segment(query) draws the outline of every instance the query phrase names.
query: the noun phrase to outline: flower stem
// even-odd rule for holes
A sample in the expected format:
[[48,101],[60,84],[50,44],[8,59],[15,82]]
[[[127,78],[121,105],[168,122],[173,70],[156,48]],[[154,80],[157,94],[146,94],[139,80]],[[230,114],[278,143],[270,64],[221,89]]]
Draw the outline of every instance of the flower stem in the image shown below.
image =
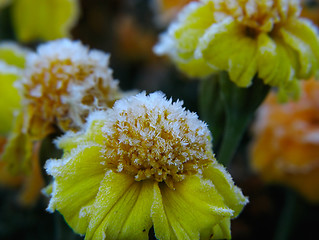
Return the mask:
[[294,223],[293,218],[294,220],[293,215],[294,215],[297,201],[297,197],[295,193],[291,190],[287,190],[286,193],[286,199],[285,204],[278,222],[277,229],[276,231],[274,240],[287,240],[289,237]]
[[227,166],[229,165],[239,145],[243,135],[255,112],[258,107],[264,99],[268,92],[270,87],[264,84],[262,80],[256,77],[254,78],[250,87],[243,88],[239,87],[231,81],[227,72],[221,72],[219,79],[220,88],[222,101],[224,104],[226,119],[226,123],[220,149],[217,156],[219,162]]

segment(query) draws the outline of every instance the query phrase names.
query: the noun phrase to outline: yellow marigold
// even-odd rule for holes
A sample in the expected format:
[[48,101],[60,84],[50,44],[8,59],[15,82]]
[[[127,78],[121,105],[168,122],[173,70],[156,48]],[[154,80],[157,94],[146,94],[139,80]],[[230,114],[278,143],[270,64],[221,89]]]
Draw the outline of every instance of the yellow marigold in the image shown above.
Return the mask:
[[22,79],[15,83],[19,90],[22,97],[22,106],[16,118],[14,128],[5,147],[2,157],[2,161],[6,162],[11,172],[15,174],[23,172],[26,173],[32,169],[32,147],[36,141],[41,141],[48,135],[53,133],[57,134],[69,130],[77,131],[81,127],[89,113],[98,109],[111,107],[116,99],[122,96],[118,87],[118,82],[112,78],[112,70],[108,68],[109,59],[109,55],[97,50],[90,50],[78,41],[73,41],[66,39],[62,39],[43,44],[38,47],[37,52],[29,53],[26,58],[26,65]]
[[89,115],[85,129],[77,133],[69,132],[57,141],[57,145],[64,150],[64,158],[48,160],[45,167],[48,173],[54,177],[51,199],[47,210],[51,211],[58,210],[76,233],[85,234],[86,239],[148,239],[148,232],[153,224],[157,239],[189,239],[230,238],[230,219],[236,217],[247,202],[240,189],[235,186],[230,176],[222,166],[214,159],[211,142],[211,135],[205,123],[199,120],[197,115],[184,109],[181,102],[172,103],[172,100],[166,100],[163,94],[157,92],[147,96],[143,93],[118,100],[112,109],[95,112]]
[[160,41],[154,49],[157,54],[169,54],[181,69],[192,76],[205,76],[217,71],[223,70],[228,72],[231,80],[241,87],[246,87],[250,85],[255,74],[268,85],[280,87],[281,92],[297,95],[299,88],[297,79],[308,78],[317,73],[319,65],[319,42],[316,28],[309,20],[298,17],[301,10],[299,0],[225,0],[202,0],[198,2],[192,2],[181,11],[177,19],[161,37]]
[[59,127],[62,131],[73,129],[79,129],[84,122],[89,112],[102,107],[111,107],[116,99],[120,97],[118,82],[112,78],[112,70],[108,68],[109,60],[109,55],[97,50],[90,50],[78,41],[73,41],[66,39],[62,39],[43,44],[39,46],[36,53],[32,53],[27,56],[26,66],[23,78],[15,84],[22,94],[22,103],[25,107],[24,120],[24,127],[23,131],[28,133],[36,139],[40,139],[55,131],[55,127]]
[[18,39],[24,42],[39,40],[45,40],[47,41],[69,36],[71,28],[75,25],[79,15],[79,4],[78,0],[13,0],[15,1],[10,1],[12,5],[11,8],[11,14],[14,30]]
[[254,128],[254,132],[255,138],[252,147],[251,159],[253,168],[268,182],[276,182],[288,185],[296,189],[311,201],[319,202],[319,103],[319,82],[312,80],[302,81],[302,94],[300,99],[296,102],[291,101],[284,104],[279,104],[274,93],[270,94],[259,110],[257,119]]

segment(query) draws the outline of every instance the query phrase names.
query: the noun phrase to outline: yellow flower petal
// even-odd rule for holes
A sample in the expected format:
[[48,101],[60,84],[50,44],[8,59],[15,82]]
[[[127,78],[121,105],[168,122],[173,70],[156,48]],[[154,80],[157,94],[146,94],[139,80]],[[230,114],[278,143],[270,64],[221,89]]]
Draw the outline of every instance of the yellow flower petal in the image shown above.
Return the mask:
[[16,74],[12,72],[13,73],[7,73],[2,71],[2,70],[6,71],[6,69],[1,68],[1,61],[0,63],[0,94],[1,98],[0,105],[1,116],[0,125],[0,134],[4,135],[8,135],[8,134],[12,129],[13,125],[12,127],[14,116],[14,112],[20,108],[20,102],[21,98],[19,94],[17,89],[13,86],[13,83],[20,77],[18,71]]
[[[240,48],[239,41],[241,40],[240,27],[239,25],[234,23],[229,18],[217,24],[212,25],[206,32],[200,40],[196,52],[197,58],[203,57],[210,65],[218,67],[220,69],[224,70],[228,69],[230,56]],[[228,46],[232,46],[231,48]]]
[[13,131],[9,137],[8,142],[5,147],[1,160],[8,164],[8,170],[13,174],[17,174],[30,172],[32,165],[32,141],[29,135],[23,132],[22,126],[23,122],[23,116],[21,111],[17,117],[16,117]]
[[234,52],[229,59],[229,65],[228,70],[230,78],[233,81],[240,87],[245,87],[249,86],[252,82],[253,77],[256,75],[257,69],[257,57],[256,44],[254,40],[246,37],[241,40],[239,44],[240,44],[239,50]]
[[[53,195],[47,210],[53,211],[57,208],[64,215],[65,219],[72,228],[79,233],[84,234],[88,225],[89,219],[86,209],[92,205],[99,189],[100,183],[103,179],[105,170],[101,163],[100,148],[99,146],[87,146],[87,148],[72,152],[72,159],[66,158],[63,165],[54,159],[47,162],[45,167],[50,174],[54,174],[55,178],[53,185]],[[56,189],[59,192],[55,192]]]
[[[215,189],[214,185],[208,180],[201,179],[200,177],[195,175],[188,178],[176,185],[176,190],[171,189],[165,185],[160,185],[161,192],[164,209],[164,213],[171,227],[170,230],[170,237],[173,236],[178,239],[208,239],[213,233],[212,229],[214,225],[219,224],[222,219],[226,217],[230,218],[234,212],[225,205],[221,196]],[[167,232],[168,228],[164,229],[157,229],[156,222],[162,222],[166,218],[161,217],[162,220],[156,220],[156,216],[163,216],[158,212],[154,216],[154,212],[152,216],[154,222],[155,234],[159,233],[160,235],[167,236]],[[152,207],[152,212],[160,211],[161,211],[161,208]],[[161,230],[165,230],[162,234]],[[157,206],[161,206],[158,203]]]
[[192,59],[189,61],[178,61],[177,64],[180,69],[184,72],[191,77],[205,77],[212,74],[212,72],[217,72],[217,68],[213,66],[208,65],[204,60],[200,58],[201,59]]
[[17,67],[23,69],[25,65],[25,59],[26,55],[29,51],[29,50],[18,45],[13,42],[5,42],[0,44],[0,59],[10,65],[16,66]]
[[104,239],[107,235],[107,239],[148,239],[148,232],[152,225],[150,214],[150,210],[153,199],[153,185],[152,181],[136,182],[133,177],[120,173],[116,173],[109,171],[105,175],[93,206],[92,205],[90,216],[90,222],[86,236],[86,239]]
[[15,0],[12,6],[12,19],[15,31],[19,40],[24,42],[41,39],[42,40],[51,40],[68,36],[70,31],[78,17],[78,0]]
[[234,185],[234,183],[230,175],[225,169],[222,165],[215,163],[217,164],[212,164],[205,169],[203,173],[204,177],[211,180],[214,185],[216,189],[222,197],[224,202],[225,202],[226,206],[235,211],[233,216],[234,217],[238,216],[244,206],[248,203],[248,199],[244,196],[241,190],[241,189]]

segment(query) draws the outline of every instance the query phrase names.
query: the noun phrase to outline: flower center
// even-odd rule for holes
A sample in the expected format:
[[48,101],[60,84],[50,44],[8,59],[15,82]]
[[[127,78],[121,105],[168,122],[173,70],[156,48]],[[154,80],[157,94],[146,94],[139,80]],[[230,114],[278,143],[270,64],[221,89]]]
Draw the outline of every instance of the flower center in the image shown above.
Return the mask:
[[170,188],[174,189],[174,182],[182,181],[186,175],[190,175],[195,174],[200,171],[211,162],[215,160],[212,152],[209,132],[205,124],[197,119],[196,120],[199,124],[194,125],[194,119],[188,119],[191,114],[179,115],[167,109],[162,111],[132,108],[131,110],[121,112],[114,123],[105,125],[105,129],[109,129],[105,133],[106,140],[105,147],[105,156],[107,160],[108,167],[117,172],[122,172],[134,176],[136,181],[151,179],[160,182],[165,182]]
[[[57,120],[68,129],[72,129],[72,121],[69,116],[69,109],[64,97],[68,97],[69,93],[70,82],[79,83],[92,73],[92,68],[87,67],[85,68],[78,67],[74,68],[72,61],[69,59],[64,60],[56,60],[49,63],[48,66],[33,66],[39,70],[37,71],[33,71],[22,84],[24,98],[27,104],[33,106],[33,118],[38,120],[34,122],[50,122],[52,125]],[[93,99],[89,99],[87,95],[86,100],[87,101],[93,102]]]
[[247,31],[250,33],[261,32],[270,32],[273,28],[275,24],[281,23],[292,17],[295,17],[299,15],[301,10],[299,0],[292,0],[288,1],[282,0],[258,0],[253,1],[249,0],[228,0],[226,1],[219,1],[217,5],[217,11],[223,13],[227,16],[231,16],[237,21],[245,26],[251,30]]

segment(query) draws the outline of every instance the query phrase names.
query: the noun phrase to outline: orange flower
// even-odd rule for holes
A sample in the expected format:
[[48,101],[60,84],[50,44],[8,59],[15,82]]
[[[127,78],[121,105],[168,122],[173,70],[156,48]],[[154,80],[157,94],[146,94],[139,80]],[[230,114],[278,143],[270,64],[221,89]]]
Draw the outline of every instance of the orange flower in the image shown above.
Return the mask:
[[275,93],[271,93],[259,110],[254,128],[255,140],[252,146],[252,164],[255,170],[260,173],[263,179],[268,182],[278,182],[293,187],[308,199],[313,202],[319,202],[319,82],[312,80],[302,82],[302,97],[296,102],[291,101],[284,104],[278,104]]

